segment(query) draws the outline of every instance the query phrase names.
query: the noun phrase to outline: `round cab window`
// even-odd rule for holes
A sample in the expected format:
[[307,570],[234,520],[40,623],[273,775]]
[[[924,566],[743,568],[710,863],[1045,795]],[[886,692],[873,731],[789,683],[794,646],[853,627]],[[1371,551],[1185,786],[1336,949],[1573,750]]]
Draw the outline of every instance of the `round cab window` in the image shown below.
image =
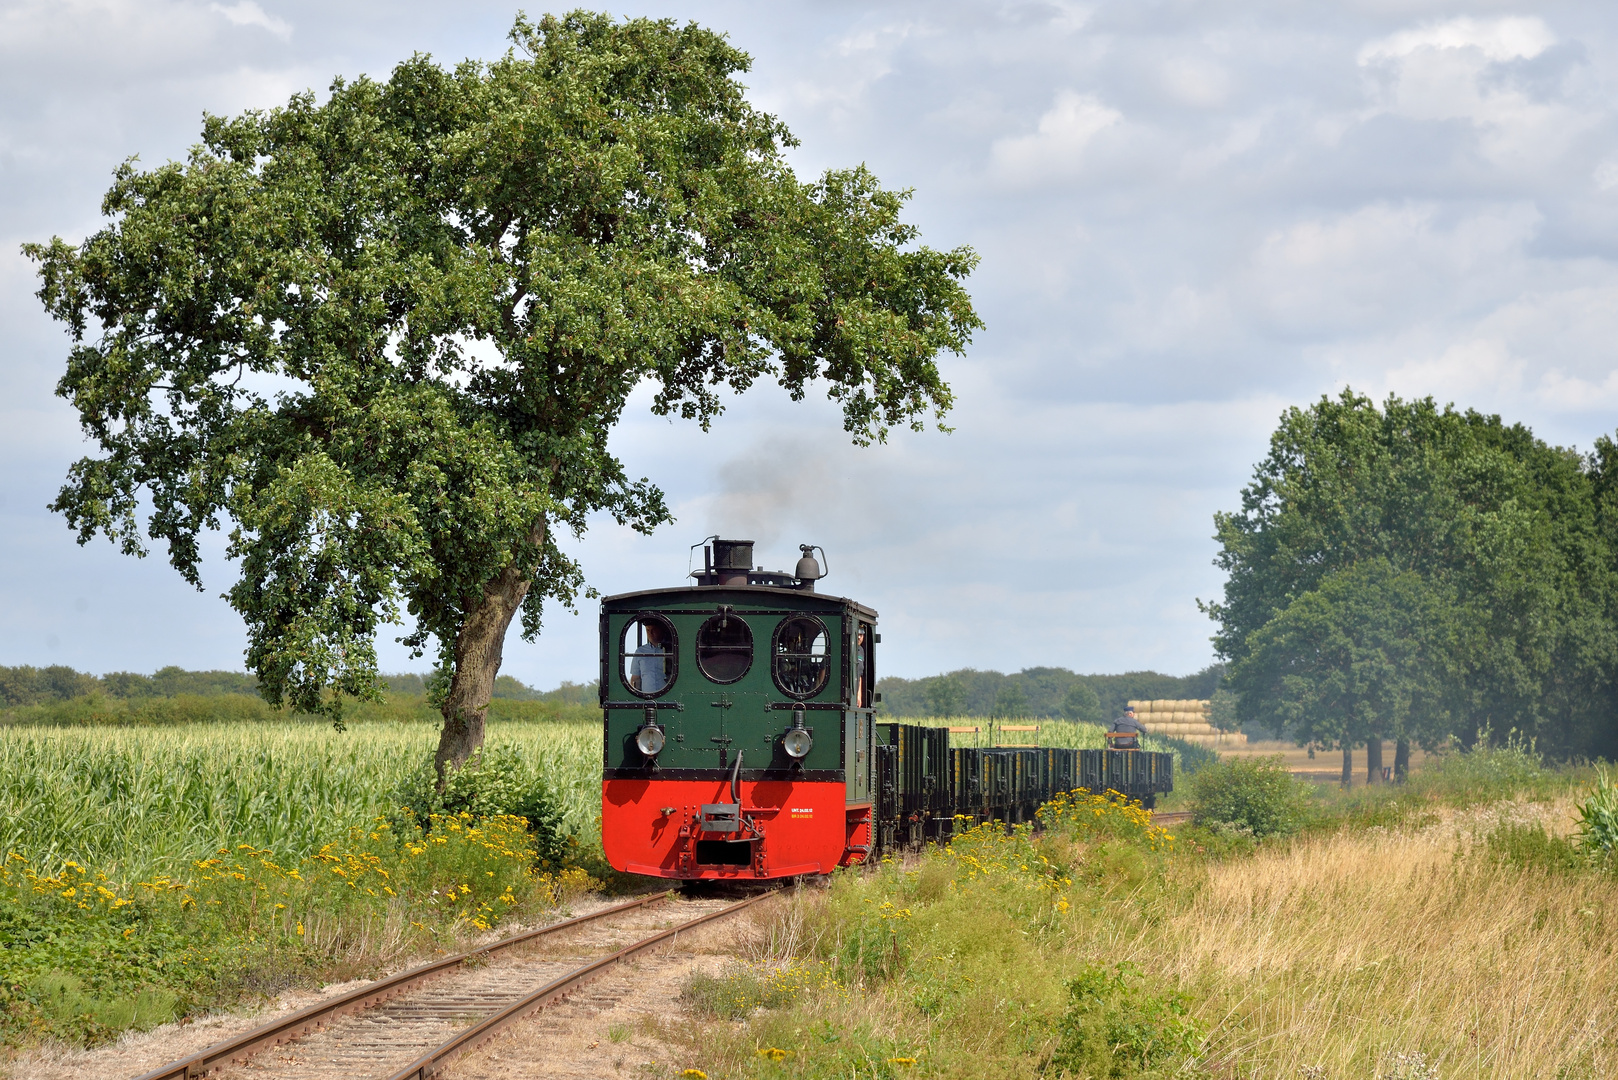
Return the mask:
[[707,678],[717,683],[726,684],[736,682],[744,676],[751,666],[753,655],[753,641],[751,631],[747,623],[734,614],[718,614],[706,620],[698,630],[696,642],[696,657],[698,666]]
[[813,696],[824,688],[829,678],[828,636],[824,625],[815,617],[801,616],[784,619],[777,628],[774,637],[772,674],[776,685],[783,693],[799,700]]
[[667,691],[677,677],[677,643],[674,628],[668,620],[659,615],[640,615],[626,623],[621,642],[621,677],[626,688],[640,697],[656,697]]

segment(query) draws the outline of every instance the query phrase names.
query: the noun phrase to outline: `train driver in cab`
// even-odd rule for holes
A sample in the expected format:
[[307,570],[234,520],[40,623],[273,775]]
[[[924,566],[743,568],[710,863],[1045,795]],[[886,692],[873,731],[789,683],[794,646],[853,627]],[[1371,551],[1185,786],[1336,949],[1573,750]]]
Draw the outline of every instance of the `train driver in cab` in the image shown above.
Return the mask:
[[1139,749],[1139,736],[1146,733],[1146,728],[1136,719],[1134,707],[1126,704],[1122,716],[1114,721],[1108,734],[1107,742],[1110,749]]
[[855,681],[855,708],[866,708],[871,706],[871,696],[868,684],[868,658],[869,645],[867,624],[862,622],[858,626],[855,661],[856,668]]
[[668,662],[669,652],[666,630],[660,621],[648,618],[641,623],[645,639],[632,655],[630,663],[630,686],[641,694],[652,695],[664,690],[668,682]]

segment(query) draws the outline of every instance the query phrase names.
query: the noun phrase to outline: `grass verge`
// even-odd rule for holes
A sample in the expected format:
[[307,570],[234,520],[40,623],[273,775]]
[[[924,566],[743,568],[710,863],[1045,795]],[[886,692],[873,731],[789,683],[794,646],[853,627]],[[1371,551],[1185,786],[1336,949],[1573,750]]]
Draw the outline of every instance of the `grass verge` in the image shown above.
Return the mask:
[[[687,989],[709,1021],[697,1039],[685,1032],[682,1066],[716,1077],[1186,1077],[1400,1080],[1542,1077],[1582,1080],[1618,1075],[1618,1002],[1605,990],[1618,975],[1618,874],[1575,827],[1604,807],[1600,788],[1574,813],[1587,772],[1546,769],[1523,747],[1457,755],[1402,789],[1310,802],[1292,831],[1211,846],[1200,828],[1172,838],[1135,810],[1080,797],[1047,809],[1044,833],[986,828],[866,874],[847,874],[778,914],[768,949],[716,984]],[[781,990],[766,974],[807,968],[821,974]]]

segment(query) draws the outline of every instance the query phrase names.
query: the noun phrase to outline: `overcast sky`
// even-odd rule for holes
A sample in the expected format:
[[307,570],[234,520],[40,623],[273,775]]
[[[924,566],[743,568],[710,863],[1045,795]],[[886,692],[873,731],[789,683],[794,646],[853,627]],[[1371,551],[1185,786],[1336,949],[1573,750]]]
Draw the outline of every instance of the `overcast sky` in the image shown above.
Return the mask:
[[[1219,595],[1211,515],[1234,506],[1281,410],[1349,385],[1371,394],[1432,395],[1527,423],[1546,440],[1586,448],[1618,424],[1618,9],[1590,3],[948,3],[615,3],[618,14],[667,16],[720,29],[754,57],[750,96],[803,140],[791,158],[803,177],[864,161],[888,186],[915,188],[909,214],[933,247],[975,246],[983,263],[968,284],[988,328],[943,367],[959,398],[952,434],[897,434],[886,447],[852,448],[825,402],[794,405],[769,384],[735,400],[710,433],[652,417],[639,397],[615,440],[631,472],[663,485],[679,520],[646,540],[603,520],[570,546],[602,593],[680,583],[689,545],[714,532],[758,540],[758,563],[789,569],[801,542],[824,544],[833,571],[822,589],[862,599],[882,612],[884,672],[915,677],[957,667],[1198,670],[1214,658],[1196,601]],[[243,667],[242,623],[219,597],[234,577],[216,545],[200,595],[156,556],[133,561],[102,540],[82,549],[46,505],[85,446],[67,404],[53,397],[68,339],[40,310],[22,241],[88,235],[116,164],[134,154],[150,167],[185,154],[204,114],[272,107],[337,75],[382,77],[415,50],[449,62],[500,55],[515,9],[501,4],[66,1],[0,3],[0,665],[64,663],[89,671]],[[595,675],[594,613],[553,611],[537,645],[510,638],[504,671],[541,687]],[[384,634],[384,669],[422,670],[397,644]]]

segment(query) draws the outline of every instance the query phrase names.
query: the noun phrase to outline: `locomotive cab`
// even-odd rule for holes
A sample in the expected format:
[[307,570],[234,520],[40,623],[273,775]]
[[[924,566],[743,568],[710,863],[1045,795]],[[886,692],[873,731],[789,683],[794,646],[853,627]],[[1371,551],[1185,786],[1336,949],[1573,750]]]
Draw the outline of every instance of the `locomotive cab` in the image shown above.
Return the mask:
[[769,878],[824,872],[864,859],[871,844],[876,612],[854,601],[814,590],[825,572],[806,544],[793,574],[753,567],[753,542],[712,539],[705,543],[703,566],[690,586],[621,594],[603,599],[600,620],[600,685],[603,726],[602,837],[608,861],[620,871],[676,879]]

